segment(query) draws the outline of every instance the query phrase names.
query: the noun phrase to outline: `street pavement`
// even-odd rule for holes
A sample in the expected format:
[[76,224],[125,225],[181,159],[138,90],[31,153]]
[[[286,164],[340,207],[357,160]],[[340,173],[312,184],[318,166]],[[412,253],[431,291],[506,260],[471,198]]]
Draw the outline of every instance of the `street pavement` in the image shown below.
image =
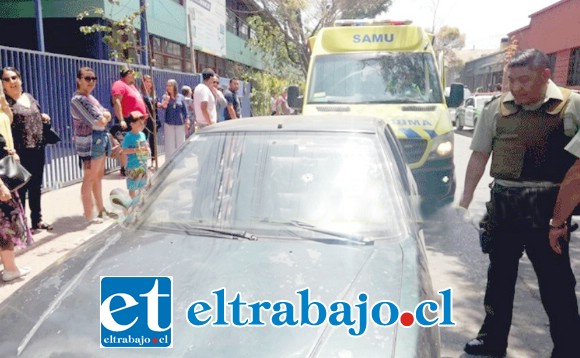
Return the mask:
[[[31,273],[23,278],[6,283],[0,280],[0,303],[33,277],[55,262],[63,258],[67,253],[115,223],[114,219],[106,219],[102,224],[89,224],[84,217],[80,194],[81,183],[79,183],[48,192],[42,194],[42,207],[43,221],[54,224],[54,231],[43,231],[33,236],[35,242],[29,247],[16,250],[16,262],[19,267],[30,267]],[[104,205],[110,212],[112,208],[109,199],[109,193],[116,188],[126,189],[125,177],[121,176],[118,170],[105,176],[102,181]],[[159,161],[161,166],[164,161],[164,156],[160,156]]]

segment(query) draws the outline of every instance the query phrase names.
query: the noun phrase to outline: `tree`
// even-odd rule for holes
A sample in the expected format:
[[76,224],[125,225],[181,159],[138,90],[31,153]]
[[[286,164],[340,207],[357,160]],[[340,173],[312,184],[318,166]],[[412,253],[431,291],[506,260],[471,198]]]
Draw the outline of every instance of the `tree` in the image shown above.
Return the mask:
[[383,12],[387,11],[391,4],[392,0],[361,0],[354,2],[350,0],[256,0],[257,4],[263,9],[260,13],[247,19],[254,33],[249,45],[260,49],[265,55],[264,60],[270,65],[268,69],[281,74],[286,78],[286,71],[293,76],[297,74],[306,77],[311,52],[307,40],[323,27],[330,25],[337,19],[356,18],[371,18]]
[[465,35],[460,33],[458,28],[454,27],[442,26],[435,36],[434,48],[437,53],[443,53],[449,74],[459,74],[464,65],[463,61],[458,57],[456,51],[462,49],[465,45]]
[[459,28],[453,27],[443,26],[438,31],[435,36],[434,48],[436,52],[443,52],[446,60],[449,63],[456,61],[457,57],[455,51],[462,49],[465,45],[465,35],[460,33]]
[[513,36],[509,39],[509,44],[505,48],[502,54],[503,58],[501,61],[503,63],[502,74],[502,91],[505,92],[507,91],[509,86],[507,72],[507,67],[510,61],[517,52],[519,48],[519,41]]
[[[82,12],[77,15],[77,21],[89,17],[101,18],[101,21],[89,26],[80,26],[79,31],[86,35],[101,32],[103,35],[102,39],[109,47],[109,58],[112,60],[118,60],[129,63],[134,63],[137,56],[141,49],[139,43],[138,30],[134,23],[146,9],[141,6],[138,10],[118,20],[111,20],[112,14],[106,17],[104,9],[100,8],[93,8]],[[120,0],[106,0],[113,5],[120,5]]]

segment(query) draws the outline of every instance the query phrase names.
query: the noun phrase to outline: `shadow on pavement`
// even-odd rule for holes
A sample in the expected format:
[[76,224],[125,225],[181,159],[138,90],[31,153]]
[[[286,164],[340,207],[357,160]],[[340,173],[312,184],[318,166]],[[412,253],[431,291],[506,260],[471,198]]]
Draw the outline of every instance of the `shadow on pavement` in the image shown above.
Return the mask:
[[[441,328],[442,357],[471,357],[462,351],[465,343],[476,336],[484,317],[483,299],[487,277],[488,256],[481,252],[476,224],[478,219],[466,219],[464,210],[450,205],[445,205],[424,215],[424,230],[431,274],[435,291],[443,290],[450,286],[453,290],[453,317],[457,327]],[[541,305],[536,276],[531,264],[524,254],[520,262],[514,305],[512,327],[509,340],[508,357],[549,357],[552,349],[547,317]],[[577,248],[570,256],[579,255]],[[577,266],[575,272],[580,272]]]

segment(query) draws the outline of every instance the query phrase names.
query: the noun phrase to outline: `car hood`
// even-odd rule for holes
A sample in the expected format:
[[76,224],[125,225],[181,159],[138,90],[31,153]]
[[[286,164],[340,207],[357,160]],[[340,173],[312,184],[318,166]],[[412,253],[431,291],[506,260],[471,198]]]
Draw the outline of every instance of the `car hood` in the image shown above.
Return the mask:
[[[319,327],[273,327],[270,323],[262,327],[193,327],[186,320],[187,307],[194,301],[205,300],[213,304],[215,297],[211,292],[225,287],[227,301],[232,300],[238,291],[245,302],[287,300],[299,306],[299,297],[295,291],[310,288],[310,297],[328,305],[334,301],[342,300],[358,304],[358,293],[365,292],[369,297],[369,304],[381,300],[389,300],[400,304],[403,260],[403,250],[400,242],[384,242],[369,246],[336,245],[295,239],[283,240],[263,239],[248,241],[122,229],[108,230],[32,280],[0,305],[0,321],[4,328],[0,340],[0,351],[13,355],[20,345],[23,357],[96,356],[216,356],[344,356],[390,356],[394,351],[398,324],[387,327],[370,325],[364,335],[357,337],[349,335],[346,327],[323,326]],[[173,276],[173,349],[99,349],[100,326],[99,321],[100,276]]]

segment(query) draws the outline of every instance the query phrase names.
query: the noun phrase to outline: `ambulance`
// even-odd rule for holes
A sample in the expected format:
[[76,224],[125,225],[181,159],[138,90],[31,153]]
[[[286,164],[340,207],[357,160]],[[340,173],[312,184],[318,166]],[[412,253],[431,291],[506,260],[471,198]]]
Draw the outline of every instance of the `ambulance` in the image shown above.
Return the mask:
[[[432,45],[433,36],[408,21],[339,20],[332,26],[321,29],[317,35],[310,39],[311,57],[307,78],[305,94],[302,99],[298,98],[297,87],[289,88],[288,100],[291,105],[302,109],[303,114],[368,115],[381,118],[390,124],[400,141],[407,161],[413,173],[421,196],[428,199],[438,199],[453,200],[456,186],[453,156],[454,152],[454,136],[452,124],[448,117],[442,72],[442,63],[437,58]],[[463,100],[455,97],[454,102]]]

